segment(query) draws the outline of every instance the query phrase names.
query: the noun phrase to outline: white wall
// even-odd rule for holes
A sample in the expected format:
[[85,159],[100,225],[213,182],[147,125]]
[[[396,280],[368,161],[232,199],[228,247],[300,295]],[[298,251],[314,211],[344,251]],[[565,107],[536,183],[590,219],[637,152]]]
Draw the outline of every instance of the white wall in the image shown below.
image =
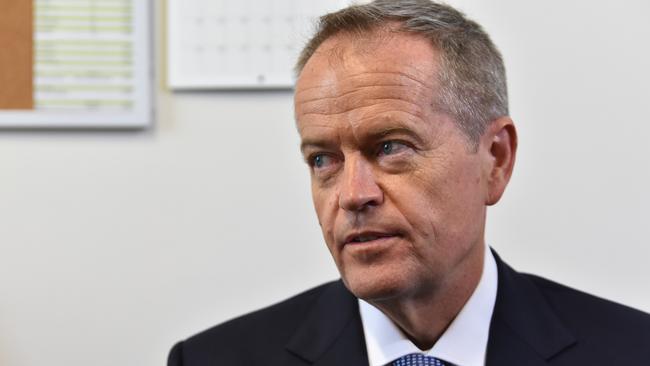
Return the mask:
[[[172,94],[158,87],[158,124],[151,131],[134,133],[0,132],[0,366],[162,365],[173,342],[236,315],[274,302],[336,276],[336,271],[323,244],[311,206],[307,171],[300,160],[289,92],[190,93]],[[512,114],[520,131],[520,148],[515,175],[502,203],[489,212],[488,240],[511,265],[650,312],[650,192],[650,124],[647,116],[650,97],[649,2],[643,0],[611,1],[578,1],[450,0],[484,25],[504,54],[509,74]],[[158,34],[162,30],[158,11]]]

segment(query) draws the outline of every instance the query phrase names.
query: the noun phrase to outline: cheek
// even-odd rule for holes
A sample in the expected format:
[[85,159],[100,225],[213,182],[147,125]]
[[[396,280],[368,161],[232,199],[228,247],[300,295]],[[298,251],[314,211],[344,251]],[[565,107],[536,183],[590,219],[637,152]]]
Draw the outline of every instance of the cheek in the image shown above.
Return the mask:
[[484,189],[480,170],[472,161],[453,165],[456,169],[451,168],[442,175],[437,184],[430,187],[430,197],[434,197],[434,201],[430,202],[434,227],[442,245],[446,247],[471,244],[476,238],[477,232],[483,226],[478,224],[483,222],[485,209],[484,202]]
[[323,189],[312,184],[312,197],[315,210],[317,215],[318,221],[328,246],[333,242],[333,237],[334,227],[338,203],[337,197],[331,189]]
[[473,164],[444,164],[438,161],[438,164],[429,164],[426,169],[420,169],[395,186],[394,199],[400,210],[419,237],[425,239],[435,239],[436,245],[445,246],[453,244],[468,234],[467,230],[475,226],[482,212],[482,181],[480,172],[473,168]]
[[438,189],[437,178],[434,172],[430,171],[418,170],[406,175],[393,176],[389,179],[385,180],[384,188],[385,196],[395,208],[400,216],[406,221],[413,235],[413,240],[417,241],[428,240],[436,236],[436,227],[439,220],[438,216],[441,211],[440,203],[441,203],[440,192]]
[[402,209],[406,218],[420,237],[427,240],[431,240],[438,236],[442,225],[445,218],[440,216],[446,211],[444,199],[441,196],[442,192],[438,189],[438,184],[433,184],[432,180],[426,181],[419,180],[418,183],[413,185],[409,194],[410,197]]

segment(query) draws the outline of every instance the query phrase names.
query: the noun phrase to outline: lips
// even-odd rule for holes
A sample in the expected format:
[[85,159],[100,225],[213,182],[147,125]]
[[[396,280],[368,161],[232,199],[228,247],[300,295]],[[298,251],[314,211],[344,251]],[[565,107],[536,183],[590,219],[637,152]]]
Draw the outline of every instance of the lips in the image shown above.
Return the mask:
[[345,244],[352,244],[365,243],[382,239],[400,236],[396,233],[377,232],[371,231],[366,232],[359,232],[353,233],[347,236],[343,242],[345,246]]

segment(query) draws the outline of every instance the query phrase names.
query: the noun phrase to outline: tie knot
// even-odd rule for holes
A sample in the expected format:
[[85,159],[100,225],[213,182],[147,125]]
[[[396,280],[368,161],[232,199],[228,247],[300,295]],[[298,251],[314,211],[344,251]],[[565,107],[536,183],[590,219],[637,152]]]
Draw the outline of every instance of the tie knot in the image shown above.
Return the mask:
[[391,364],[391,366],[450,366],[445,362],[433,357],[417,353],[413,353],[401,357],[395,360]]

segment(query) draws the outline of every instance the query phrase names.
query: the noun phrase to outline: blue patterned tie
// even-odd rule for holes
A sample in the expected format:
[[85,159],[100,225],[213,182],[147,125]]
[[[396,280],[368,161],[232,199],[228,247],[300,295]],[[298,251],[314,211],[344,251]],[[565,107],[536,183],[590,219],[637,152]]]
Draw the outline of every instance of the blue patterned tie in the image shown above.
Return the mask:
[[449,366],[449,364],[436,358],[417,353],[413,353],[401,357],[395,360],[391,364],[391,366]]

